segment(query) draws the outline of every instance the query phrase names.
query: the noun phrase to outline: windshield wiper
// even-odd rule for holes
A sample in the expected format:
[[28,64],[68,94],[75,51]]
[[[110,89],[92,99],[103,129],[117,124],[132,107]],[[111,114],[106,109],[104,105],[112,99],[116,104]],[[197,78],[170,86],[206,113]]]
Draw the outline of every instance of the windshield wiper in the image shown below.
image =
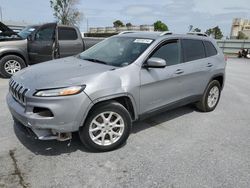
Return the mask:
[[97,63],[106,64],[107,66],[108,63],[104,61],[92,58],[86,58],[82,59],[85,60]]

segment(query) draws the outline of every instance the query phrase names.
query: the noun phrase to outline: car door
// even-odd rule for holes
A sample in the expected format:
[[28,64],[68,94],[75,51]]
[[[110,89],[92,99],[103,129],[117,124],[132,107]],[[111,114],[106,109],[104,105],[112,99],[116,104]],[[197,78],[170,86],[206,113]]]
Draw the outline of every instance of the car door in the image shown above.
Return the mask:
[[82,52],[84,48],[83,45],[83,41],[81,37],[82,36],[78,36],[76,29],[72,27],[68,27],[60,26],[58,28],[58,39],[59,43],[60,57],[65,57],[70,56],[81,53]]
[[210,65],[206,56],[205,48],[202,40],[196,39],[182,39],[181,41],[183,52],[184,57],[182,65],[183,70],[185,70],[183,74],[184,80],[185,80],[184,85],[185,90],[183,91],[183,95],[189,97],[198,97],[203,94],[205,88],[208,82],[209,73]]
[[141,81],[140,92],[140,113],[142,114],[159,109],[167,105],[177,101],[183,98],[182,94],[184,89],[183,86],[183,73],[184,71],[182,67],[181,60],[182,60],[180,42],[177,38],[176,40],[167,41],[159,45],[152,53],[149,57],[154,57],[161,58],[166,60],[167,66],[164,68],[152,68],[148,69],[144,68],[141,69],[140,77]]
[[55,32],[57,24],[55,23],[48,23],[50,24],[45,24],[40,27],[35,33],[33,33],[31,37],[28,37],[28,52],[30,61],[32,64],[46,61],[50,60],[54,57],[52,56],[53,52],[53,48],[55,44]]

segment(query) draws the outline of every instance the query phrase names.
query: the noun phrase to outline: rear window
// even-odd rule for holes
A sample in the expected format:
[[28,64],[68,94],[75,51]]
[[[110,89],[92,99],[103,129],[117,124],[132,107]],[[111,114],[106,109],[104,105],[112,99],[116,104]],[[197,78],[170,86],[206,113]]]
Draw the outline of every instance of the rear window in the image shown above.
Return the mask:
[[74,28],[65,28],[61,27],[61,29],[59,26],[58,31],[58,39],[61,40],[76,40],[77,38],[77,34]]
[[207,57],[213,56],[217,54],[217,50],[216,49],[212,43],[208,41],[204,41],[204,43],[206,50]]
[[182,44],[184,52],[184,61],[186,62],[201,59],[206,57],[205,50],[203,43],[201,40],[185,39],[183,39],[182,42]]

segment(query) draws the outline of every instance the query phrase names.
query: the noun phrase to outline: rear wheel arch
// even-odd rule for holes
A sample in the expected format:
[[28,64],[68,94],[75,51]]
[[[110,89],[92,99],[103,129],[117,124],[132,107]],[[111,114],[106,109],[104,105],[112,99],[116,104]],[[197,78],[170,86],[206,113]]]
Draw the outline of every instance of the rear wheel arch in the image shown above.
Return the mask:
[[[201,111],[204,112],[208,112],[213,111],[216,107],[219,101],[221,94],[221,85],[218,80],[214,79],[212,79],[209,83],[204,92],[201,98],[201,100],[196,103],[196,107]],[[213,105],[211,106],[209,106],[209,101],[210,99],[213,100]],[[217,89],[216,93],[214,90],[216,90]]]
[[224,75],[222,74],[217,74],[219,75],[214,75],[209,82],[209,83],[214,80],[217,80],[220,84],[221,88],[223,88],[224,84]]

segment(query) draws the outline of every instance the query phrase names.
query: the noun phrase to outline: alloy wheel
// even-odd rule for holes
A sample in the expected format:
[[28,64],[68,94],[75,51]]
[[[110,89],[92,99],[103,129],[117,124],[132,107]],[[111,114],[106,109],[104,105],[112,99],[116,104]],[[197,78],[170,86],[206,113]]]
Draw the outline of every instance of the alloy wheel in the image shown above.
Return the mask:
[[4,65],[4,70],[8,73],[12,75],[16,72],[20,71],[21,70],[21,66],[19,62],[15,60],[8,60]]
[[122,136],[124,131],[124,121],[123,119],[118,113],[110,111],[106,111],[108,112],[103,112],[97,115],[92,121],[89,128],[89,134],[92,141],[98,145],[103,146],[108,146],[113,144],[119,140]]

